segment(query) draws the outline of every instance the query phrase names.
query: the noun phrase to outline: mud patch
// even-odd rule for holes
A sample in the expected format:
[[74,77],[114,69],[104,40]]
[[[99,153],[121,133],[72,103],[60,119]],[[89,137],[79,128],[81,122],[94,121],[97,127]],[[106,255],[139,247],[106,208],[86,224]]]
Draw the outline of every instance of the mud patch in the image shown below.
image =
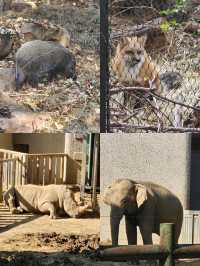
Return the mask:
[[85,251],[90,251],[98,249],[99,245],[99,239],[98,235],[85,236],[69,235],[64,235],[53,232],[54,233],[46,233],[30,234],[26,234],[25,233],[24,238],[27,243],[34,242],[37,247],[47,247],[59,249],[63,249],[63,250],[74,254],[81,253]]

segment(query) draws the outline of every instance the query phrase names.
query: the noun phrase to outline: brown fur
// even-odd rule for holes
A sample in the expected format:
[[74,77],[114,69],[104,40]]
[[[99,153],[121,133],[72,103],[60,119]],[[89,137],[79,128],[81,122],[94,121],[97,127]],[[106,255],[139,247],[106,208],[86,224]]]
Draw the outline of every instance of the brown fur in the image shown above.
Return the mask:
[[161,84],[158,72],[155,65],[152,61],[150,57],[147,53],[144,47],[145,46],[146,38],[145,36],[141,37],[128,37],[123,39],[117,46],[115,55],[112,61],[112,68],[114,72],[117,76],[120,81],[126,84],[134,86],[137,85],[144,87],[149,87],[151,82],[153,87],[160,93],[162,91]]

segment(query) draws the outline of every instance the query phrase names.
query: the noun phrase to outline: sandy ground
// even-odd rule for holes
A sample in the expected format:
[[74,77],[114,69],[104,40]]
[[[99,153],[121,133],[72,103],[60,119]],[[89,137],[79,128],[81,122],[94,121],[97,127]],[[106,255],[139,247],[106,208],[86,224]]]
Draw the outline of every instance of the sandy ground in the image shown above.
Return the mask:
[[[23,235],[38,234],[55,234],[76,235],[80,236],[85,235],[98,235],[99,231],[99,224],[100,222],[98,218],[87,218],[87,217],[79,219],[69,218],[59,218],[54,220],[50,219],[48,215],[35,215],[31,214],[15,215],[10,215],[9,210],[1,205],[0,210],[0,250],[8,251],[19,250],[19,241],[23,242]],[[24,238],[24,243],[20,243],[20,250],[32,250],[35,248],[34,243],[30,243],[27,247],[27,242]]]
[[[31,214],[15,215],[10,215],[9,211],[0,204],[0,266],[14,266],[38,266],[49,265],[54,266],[77,265],[85,265],[90,266],[94,265],[105,266],[121,266],[136,265],[133,261],[125,262],[121,262],[101,261],[96,257],[96,253],[99,247],[99,231],[100,222],[99,218],[85,217],[81,219],[65,218],[59,218],[55,220],[51,220],[48,215],[35,215]],[[181,266],[200,266],[200,260],[187,260],[183,262],[177,262],[176,265]],[[141,261],[139,265],[143,266],[154,265],[144,261]]]

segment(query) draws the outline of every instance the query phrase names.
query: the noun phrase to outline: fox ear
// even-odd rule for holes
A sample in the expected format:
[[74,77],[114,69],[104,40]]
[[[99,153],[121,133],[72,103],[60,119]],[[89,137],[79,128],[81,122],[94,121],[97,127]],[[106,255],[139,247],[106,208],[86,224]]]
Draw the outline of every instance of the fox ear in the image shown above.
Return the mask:
[[138,207],[138,208],[144,204],[144,203],[147,199],[147,190],[145,186],[143,185],[137,184],[136,187],[136,194],[137,192],[136,196],[136,200]]
[[140,43],[141,47],[143,47],[144,49],[147,39],[147,35],[142,35],[144,36],[138,37],[138,42]]
[[123,37],[120,41],[120,49],[121,49],[125,46],[126,46],[128,42],[128,38],[127,37]]

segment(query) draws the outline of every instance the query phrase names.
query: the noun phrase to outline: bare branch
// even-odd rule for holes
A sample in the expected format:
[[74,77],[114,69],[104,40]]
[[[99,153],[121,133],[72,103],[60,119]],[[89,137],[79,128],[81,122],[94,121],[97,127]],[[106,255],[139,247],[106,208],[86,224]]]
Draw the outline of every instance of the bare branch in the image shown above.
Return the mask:
[[174,104],[177,104],[187,108],[195,110],[200,112],[200,108],[195,107],[185,104],[181,102],[175,101],[163,96],[157,94],[153,92],[150,92],[150,96],[151,95],[157,98],[165,101],[170,102]]
[[112,123],[111,122],[110,127],[114,129],[114,128],[119,129],[137,129],[152,131],[158,132],[158,130],[159,130],[163,132],[185,132],[200,133],[200,128],[193,128],[175,127],[162,127],[161,130],[160,129],[158,126],[150,126],[140,125],[136,125],[125,123]]
[[122,92],[133,92],[140,91],[147,92],[151,92],[156,90],[156,88],[152,88],[151,90],[151,88],[143,87],[127,87],[119,86],[115,86],[115,87],[109,90],[110,94],[111,95],[116,94]]

